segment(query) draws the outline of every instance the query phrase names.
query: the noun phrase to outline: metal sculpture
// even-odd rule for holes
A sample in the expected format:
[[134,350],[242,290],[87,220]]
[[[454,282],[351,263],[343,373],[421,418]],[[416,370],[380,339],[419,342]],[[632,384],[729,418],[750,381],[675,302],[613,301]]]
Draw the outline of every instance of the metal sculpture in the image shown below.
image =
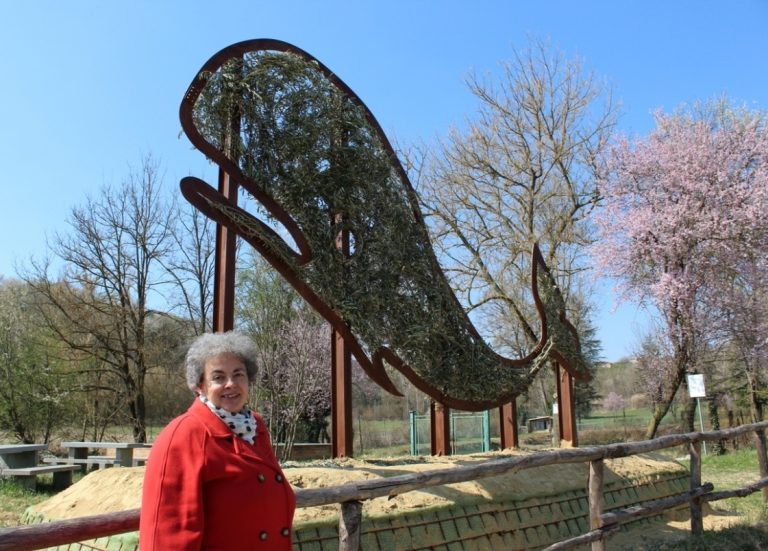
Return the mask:
[[[220,167],[229,184],[239,185],[259,203],[269,222],[279,222],[282,232],[238,206],[232,194],[222,193],[195,177],[181,180],[182,195],[207,216],[249,243],[330,323],[368,375],[390,393],[401,395],[385,371],[383,361],[403,373],[416,387],[447,407],[473,411],[504,405],[524,391],[547,360],[552,360],[577,379],[589,379],[574,327],[566,320],[564,300],[536,244],[532,245],[532,294],[540,320],[539,341],[524,358],[511,359],[498,355],[482,339],[451,290],[432,249],[416,195],[384,132],[363,102],[344,82],[311,55],[288,43],[267,38],[237,43],[215,54],[194,77],[180,106],[181,125],[194,146]],[[347,239],[348,255],[338,245]]]

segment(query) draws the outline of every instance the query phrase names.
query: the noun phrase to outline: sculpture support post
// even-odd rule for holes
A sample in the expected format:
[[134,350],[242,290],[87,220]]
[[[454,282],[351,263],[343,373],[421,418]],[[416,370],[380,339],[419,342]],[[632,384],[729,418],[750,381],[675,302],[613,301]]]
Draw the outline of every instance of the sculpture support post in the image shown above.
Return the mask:
[[[234,329],[234,306],[236,233],[220,224],[216,225],[216,247],[214,281],[213,320],[213,331],[218,333]],[[219,192],[229,199],[233,204],[237,204],[237,184],[232,182],[229,175],[220,167],[219,171],[218,186]]]
[[[351,353],[341,334],[333,328],[331,338],[331,361],[332,365],[331,390],[332,404],[331,419],[332,457],[353,457],[353,435],[351,381]],[[336,247],[345,255],[350,255],[350,248],[349,231],[342,230],[336,236]],[[341,215],[336,215],[334,219],[336,223],[341,223]]]
[[519,447],[519,440],[517,426],[517,416],[516,399],[514,398],[509,402],[504,404],[499,408],[500,420],[500,429],[501,449],[513,449]]
[[351,385],[351,354],[343,339],[342,335],[334,330],[331,335],[332,389],[331,435],[332,441],[332,457],[353,457],[353,435]]
[[[216,225],[216,247],[214,275],[213,314],[213,332],[220,332],[231,331],[234,327],[234,310],[236,247],[236,236],[235,232],[221,224]],[[240,135],[240,114],[236,107],[232,107],[228,124],[224,131],[222,143],[225,154],[229,154],[233,146],[233,137]],[[232,181],[231,176],[220,167],[218,174],[218,191],[234,205],[237,205],[238,195],[238,188],[237,183]],[[242,63],[237,63],[233,65],[235,71],[242,71]]]
[[451,455],[450,434],[450,410],[447,406],[431,400],[430,407],[430,425],[431,447],[431,455],[444,456]]
[[560,447],[578,447],[575,411],[575,402],[573,394],[573,378],[567,370],[563,369],[557,364],[555,369],[555,373],[557,381],[558,425],[560,442]]

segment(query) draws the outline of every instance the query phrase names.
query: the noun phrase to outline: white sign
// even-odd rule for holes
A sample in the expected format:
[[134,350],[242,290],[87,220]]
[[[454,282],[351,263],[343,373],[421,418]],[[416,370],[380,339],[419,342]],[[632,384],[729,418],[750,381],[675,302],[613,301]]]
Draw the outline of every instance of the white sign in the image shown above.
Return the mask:
[[688,374],[687,378],[689,394],[691,398],[698,398],[706,396],[704,380],[704,374]]

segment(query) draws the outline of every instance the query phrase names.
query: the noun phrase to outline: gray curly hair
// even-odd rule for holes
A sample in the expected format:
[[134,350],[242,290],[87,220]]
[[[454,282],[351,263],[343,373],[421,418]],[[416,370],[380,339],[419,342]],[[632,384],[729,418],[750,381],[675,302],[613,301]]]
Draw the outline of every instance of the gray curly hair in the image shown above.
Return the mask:
[[192,342],[187,352],[185,360],[186,380],[188,387],[195,393],[203,379],[205,364],[208,360],[222,354],[230,354],[239,358],[246,367],[249,382],[254,382],[258,371],[256,360],[257,350],[250,338],[244,334],[236,331],[231,331],[223,333],[206,333],[199,336]]

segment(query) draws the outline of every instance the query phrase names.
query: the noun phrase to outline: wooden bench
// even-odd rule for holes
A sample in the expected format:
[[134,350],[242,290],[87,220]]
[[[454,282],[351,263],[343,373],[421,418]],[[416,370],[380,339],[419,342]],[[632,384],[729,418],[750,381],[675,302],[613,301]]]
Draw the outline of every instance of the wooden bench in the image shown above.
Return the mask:
[[33,490],[36,489],[37,475],[53,473],[53,484],[55,489],[60,490],[66,488],[72,484],[73,472],[80,469],[80,465],[42,465],[40,466],[11,468],[7,468],[0,470],[0,475],[5,476],[11,476],[17,479],[26,487]]

